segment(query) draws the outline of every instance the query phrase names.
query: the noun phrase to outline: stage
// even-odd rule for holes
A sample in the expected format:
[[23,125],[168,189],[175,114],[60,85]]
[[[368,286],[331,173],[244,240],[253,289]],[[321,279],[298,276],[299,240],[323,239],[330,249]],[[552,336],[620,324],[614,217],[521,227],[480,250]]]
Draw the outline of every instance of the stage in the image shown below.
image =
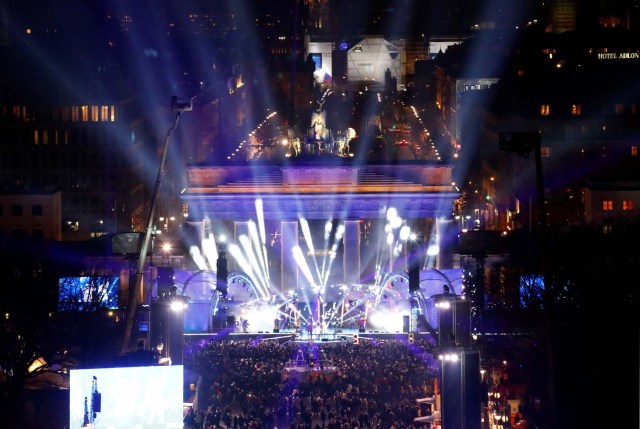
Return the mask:
[[413,333],[401,332],[361,331],[357,330],[344,330],[327,333],[313,334],[294,332],[235,332],[231,330],[222,330],[218,332],[204,333],[184,334],[184,344],[202,341],[237,340],[270,341],[286,342],[291,341],[302,343],[333,344],[344,342],[354,343],[365,342],[371,340],[381,341],[382,340],[396,340],[408,342],[423,338],[427,339],[432,337],[428,332],[419,332]]

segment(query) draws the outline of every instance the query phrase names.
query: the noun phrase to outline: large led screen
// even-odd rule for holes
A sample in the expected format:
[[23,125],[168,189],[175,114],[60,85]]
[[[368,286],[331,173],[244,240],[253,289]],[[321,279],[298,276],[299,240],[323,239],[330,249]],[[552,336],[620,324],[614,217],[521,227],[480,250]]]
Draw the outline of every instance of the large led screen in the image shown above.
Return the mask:
[[120,280],[118,276],[82,276],[80,277],[61,277],[58,281],[58,311],[91,311],[101,309],[118,309],[118,296],[120,285]]
[[156,429],[183,428],[183,365],[155,366],[70,370],[70,411],[69,428],[140,429]]

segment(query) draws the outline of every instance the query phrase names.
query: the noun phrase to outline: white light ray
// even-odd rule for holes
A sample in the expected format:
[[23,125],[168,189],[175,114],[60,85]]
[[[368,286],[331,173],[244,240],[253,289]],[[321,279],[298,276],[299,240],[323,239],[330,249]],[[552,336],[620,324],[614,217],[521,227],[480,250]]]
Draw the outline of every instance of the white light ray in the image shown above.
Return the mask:
[[325,243],[328,243],[333,225],[331,220],[329,220],[325,223],[324,236]]
[[256,213],[258,220],[258,225],[260,233],[260,243],[262,251],[262,259],[264,266],[264,270],[266,278],[269,279],[270,277],[266,262],[268,259],[267,255],[266,242],[266,230],[264,220],[264,215],[263,200],[260,198],[258,198],[255,203],[256,209]]
[[[324,234],[324,247],[325,249],[329,248],[329,243],[330,235],[333,227],[333,223],[330,219],[325,223]],[[321,278],[325,280],[323,280],[323,284],[327,285],[326,284],[328,276],[329,270],[327,266],[327,257],[326,252],[323,258],[321,271],[322,275]]]
[[[247,260],[244,256],[239,246],[235,244],[229,244],[228,249],[229,254],[235,259],[241,269],[249,278],[253,280],[253,285],[258,284],[255,280],[255,275],[253,272],[251,264]],[[261,291],[255,291],[259,293]]]
[[[217,248],[213,234],[210,233],[208,236],[203,239],[202,246],[203,252],[208,262],[210,267],[215,269],[217,266],[218,253]],[[211,271],[215,271],[214,269]]]
[[309,225],[306,219],[303,218],[299,218],[300,225],[308,248],[315,267],[316,273],[320,282],[323,276],[321,275],[320,271],[315,254],[315,250],[311,233]]
[[309,267],[304,256],[302,249],[298,246],[293,246],[292,251],[293,257],[304,276],[314,289],[316,288],[316,285]]
[[266,260],[263,254],[261,245],[258,238],[258,233],[255,222],[249,220],[248,228],[251,240],[250,241],[253,245],[252,253],[255,254],[257,259],[259,259],[259,264],[258,268],[265,280],[265,284],[268,284],[268,278],[269,278]]
[[408,241],[411,235],[411,228],[406,225],[405,225],[400,229],[399,236],[400,240],[405,242]]
[[262,276],[260,267],[256,257],[256,255],[252,248],[251,241],[247,235],[243,234],[238,237],[238,239],[245,254],[248,259],[248,261],[252,268],[253,278],[259,280],[256,282],[256,286],[259,290],[261,297],[269,296],[268,287],[263,276]]
[[327,269],[323,273],[322,279],[323,281],[323,286],[326,286],[333,263],[335,260],[338,248],[341,242],[344,235],[345,228],[344,224],[340,224],[337,228],[333,243],[331,247]]
[[193,260],[197,267],[201,270],[206,270],[207,268],[207,263],[205,259],[201,253],[199,248],[196,246],[192,246],[189,248],[189,252]]

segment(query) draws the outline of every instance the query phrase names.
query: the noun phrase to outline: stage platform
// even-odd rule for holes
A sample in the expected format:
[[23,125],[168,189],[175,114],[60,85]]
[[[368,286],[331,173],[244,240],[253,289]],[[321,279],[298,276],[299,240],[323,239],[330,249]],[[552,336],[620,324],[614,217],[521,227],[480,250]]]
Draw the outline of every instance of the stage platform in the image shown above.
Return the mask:
[[184,336],[185,343],[204,340],[208,341],[229,340],[246,340],[265,341],[270,340],[284,342],[293,341],[303,343],[333,344],[343,342],[364,342],[368,340],[397,340],[410,342],[412,335],[414,340],[422,338],[429,338],[432,336],[427,332],[418,332],[411,334],[404,332],[392,332],[347,330],[340,332],[325,333],[308,335],[297,332],[236,332],[229,330],[222,330],[218,332],[202,333],[185,333]]

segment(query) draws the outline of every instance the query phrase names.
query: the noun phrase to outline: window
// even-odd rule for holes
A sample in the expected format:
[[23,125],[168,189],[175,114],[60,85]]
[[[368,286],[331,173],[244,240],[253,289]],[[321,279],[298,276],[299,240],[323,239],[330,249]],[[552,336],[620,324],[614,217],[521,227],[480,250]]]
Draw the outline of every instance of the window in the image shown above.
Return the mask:
[[90,107],[91,111],[91,121],[94,122],[98,122],[99,120],[99,106],[94,105]]
[[540,115],[543,116],[549,116],[550,114],[550,105],[546,104],[544,104],[540,106]]
[[603,234],[611,234],[613,231],[613,226],[610,224],[604,224],[603,227]]
[[43,214],[43,208],[41,204],[35,204],[33,205],[32,206],[32,216],[42,216]]
[[605,211],[612,211],[613,209],[613,201],[611,200],[603,200],[602,203],[602,210]]
[[60,120],[63,122],[68,122],[70,119],[69,107],[67,106],[62,106],[60,109]]
[[41,242],[44,241],[44,234],[42,229],[33,229],[32,232],[32,239],[37,242]]
[[638,146],[632,146],[631,149],[631,156],[633,157],[637,157],[638,155]]
[[88,122],[89,118],[89,108],[87,105],[83,105],[82,107],[81,105],[82,122]]
[[580,116],[582,112],[581,109],[581,104],[572,104],[571,111],[572,116]]
[[551,149],[549,146],[545,146],[540,148],[541,152],[541,157],[546,158],[547,158],[551,156]]
[[624,113],[624,104],[620,103],[616,103],[614,106],[614,111],[616,115],[620,115]]
[[24,239],[25,235],[25,231],[19,228],[16,228],[11,230],[11,238],[15,239],[20,240]]
[[106,122],[109,121],[109,106],[105,105],[101,106],[101,120],[102,122]]
[[22,205],[19,205],[15,204],[13,205],[12,206],[12,215],[15,216],[22,216],[23,214],[23,209]]
[[622,210],[625,211],[629,211],[633,210],[633,200],[623,200],[622,203]]
[[71,120],[74,122],[78,122],[80,117],[80,113],[79,106],[73,106],[71,109]]

